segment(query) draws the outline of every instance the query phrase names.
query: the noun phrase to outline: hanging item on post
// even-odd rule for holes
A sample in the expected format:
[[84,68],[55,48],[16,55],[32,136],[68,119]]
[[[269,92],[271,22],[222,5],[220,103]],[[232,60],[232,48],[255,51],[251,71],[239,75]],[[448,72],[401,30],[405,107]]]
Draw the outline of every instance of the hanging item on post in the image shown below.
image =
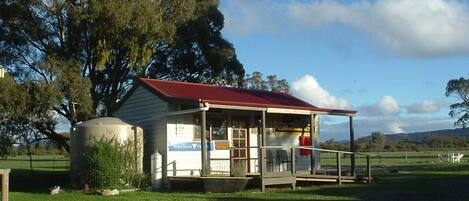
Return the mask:
[[[302,134],[299,138],[299,145],[302,146],[306,146],[311,147],[312,143],[311,145],[311,140],[309,136],[305,136]],[[300,149],[300,154],[303,155],[311,155],[313,152],[313,150],[307,149]]]

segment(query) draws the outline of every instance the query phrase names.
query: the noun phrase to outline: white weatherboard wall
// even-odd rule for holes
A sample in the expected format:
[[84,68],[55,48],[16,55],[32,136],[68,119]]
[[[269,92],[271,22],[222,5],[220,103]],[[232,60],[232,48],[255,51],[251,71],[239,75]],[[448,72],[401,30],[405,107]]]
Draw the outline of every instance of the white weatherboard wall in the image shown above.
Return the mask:
[[[168,163],[176,162],[175,166],[170,165],[168,168],[168,175],[170,176],[174,174],[173,167],[176,167],[176,176],[200,175],[201,165],[201,152],[200,139],[194,137],[195,131],[200,129],[199,125],[194,125],[193,120],[194,114],[186,114],[184,115],[176,115],[168,118],[167,128],[168,142]],[[211,163],[212,172],[215,173],[221,171],[229,171],[229,150],[215,150],[215,142],[211,141],[211,147],[214,149],[209,152]],[[226,159],[224,160],[218,160],[220,159]]]
[[113,115],[121,119],[126,122],[143,128],[144,134],[144,161],[143,163],[145,172],[149,172],[150,168],[151,156],[157,149],[161,154],[165,155],[166,151],[166,125],[164,115],[168,110],[168,103],[163,100],[143,86],[138,86],[121,106]]
[[[190,170],[197,170],[201,168],[201,155],[200,151],[191,151],[191,149],[195,149],[196,147],[192,148],[192,144],[194,136],[194,130],[195,128],[193,124],[192,115],[175,115],[177,116],[168,117],[167,128],[166,132],[168,136],[167,146],[177,146],[177,144],[185,143],[189,143],[185,149],[181,147],[179,150],[169,149],[168,152],[168,163],[176,162],[176,167],[177,175],[190,175]],[[172,175],[171,171],[173,167],[171,165],[168,169],[168,175]],[[198,174],[198,171],[195,172]]]

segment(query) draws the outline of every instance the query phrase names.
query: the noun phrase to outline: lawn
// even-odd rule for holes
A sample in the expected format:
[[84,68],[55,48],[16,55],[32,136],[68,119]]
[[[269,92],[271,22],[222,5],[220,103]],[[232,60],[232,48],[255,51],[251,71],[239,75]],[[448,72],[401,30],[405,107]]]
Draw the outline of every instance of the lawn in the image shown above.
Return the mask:
[[[64,171],[69,169],[69,157],[62,155],[32,155],[32,162],[33,170],[52,171]],[[0,159],[0,168],[20,169],[23,170],[30,170],[30,166],[29,157],[26,155],[17,155],[19,156],[9,157],[5,159]]]
[[[47,188],[53,185],[67,186],[68,178],[66,171],[36,170],[32,176],[30,171],[26,169],[12,169],[10,200],[78,200],[82,201],[93,200],[211,200],[239,200],[255,201],[270,200],[345,200],[469,200],[469,192],[467,188],[469,184],[469,162],[464,162],[460,164],[450,164],[441,162],[435,157],[422,153],[409,153],[407,162],[398,153],[383,155],[384,161],[397,160],[394,164],[385,163],[384,167],[379,166],[374,172],[376,179],[373,184],[345,184],[341,186],[334,184],[311,185],[306,183],[300,189],[292,191],[287,188],[269,188],[267,193],[262,193],[257,189],[252,189],[237,193],[226,194],[214,193],[172,192],[157,192],[143,191],[124,194],[113,197],[105,197],[94,194],[86,194],[68,190],[64,193],[53,196],[47,195]],[[390,168],[399,170],[399,173],[388,173]],[[414,162],[410,161],[410,154],[412,154]]]

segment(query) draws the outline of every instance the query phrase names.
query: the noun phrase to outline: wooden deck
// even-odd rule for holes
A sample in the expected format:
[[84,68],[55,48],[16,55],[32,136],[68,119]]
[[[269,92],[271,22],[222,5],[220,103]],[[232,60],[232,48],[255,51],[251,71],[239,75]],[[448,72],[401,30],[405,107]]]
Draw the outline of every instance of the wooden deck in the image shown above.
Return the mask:
[[[250,180],[248,185],[252,187],[261,185],[265,191],[265,186],[286,184],[290,185],[295,190],[297,182],[305,182],[326,183],[367,183],[371,181],[367,177],[343,176],[340,177],[340,182],[339,181],[339,175],[320,175],[316,174],[314,175],[306,173],[300,173],[293,175],[268,175],[261,179],[260,174],[258,173],[251,173],[245,176]],[[184,188],[191,187],[200,190],[204,190],[198,188],[202,187],[202,182],[204,178],[215,179],[215,178],[228,180],[233,179],[237,179],[230,177],[211,177],[189,176],[169,176],[168,179],[170,183],[176,187],[175,189],[184,190]],[[183,188],[179,188],[182,186]]]
[[[263,179],[265,184],[267,185],[288,184],[292,184],[292,188],[296,186],[296,182],[308,182],[329,183],[368,183],[372,180],[367,179],[369,178],[367,177],[347,176],[343,174],[340,177],[340,182],[339,179],[339,175],[312,174],[306,173],[298,173],[293,175],[295,176],[290,175],[274,174],[270,175],[266,175]],[[256,173],[251,173],[246,176],[251,177],[256,180],[261,180],[260,174]]]
[[[331,183],[337,183],[339,178],[337,175],[315,175],[307,174],[309,175],[303,174],[298,174],[300,175],[295,175],[296,181],[318,182]],[[341,176],[341,182],[346,183],[368,183],[368,177],[364,177],[346,176]]]

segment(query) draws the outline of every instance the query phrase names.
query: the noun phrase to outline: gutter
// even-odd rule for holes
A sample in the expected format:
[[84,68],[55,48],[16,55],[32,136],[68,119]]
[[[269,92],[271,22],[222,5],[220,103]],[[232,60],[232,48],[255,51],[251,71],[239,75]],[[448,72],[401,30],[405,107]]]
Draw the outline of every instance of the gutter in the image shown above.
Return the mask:
[[210,108],[208,103],[202,103],[203,105],[203,107],[196,108],[192,109],[176,111],[163,113],[158,115],[152,116],[145,119],[141,120],[137,122],[131,122],[134,124],[140,124],[144,122],[158,119],[165,116],[172,116],[176,115],[189,114],[204,111],[208,111],[209,109]]
[[176,115],[187,114],[199,112],[204,111],[208,111],[210,107],[209,104],[210,103],[202,103],[203,105],[203,107],[193,109],[183,110],[171,112],[166,113],[165,116],[171,116]]

